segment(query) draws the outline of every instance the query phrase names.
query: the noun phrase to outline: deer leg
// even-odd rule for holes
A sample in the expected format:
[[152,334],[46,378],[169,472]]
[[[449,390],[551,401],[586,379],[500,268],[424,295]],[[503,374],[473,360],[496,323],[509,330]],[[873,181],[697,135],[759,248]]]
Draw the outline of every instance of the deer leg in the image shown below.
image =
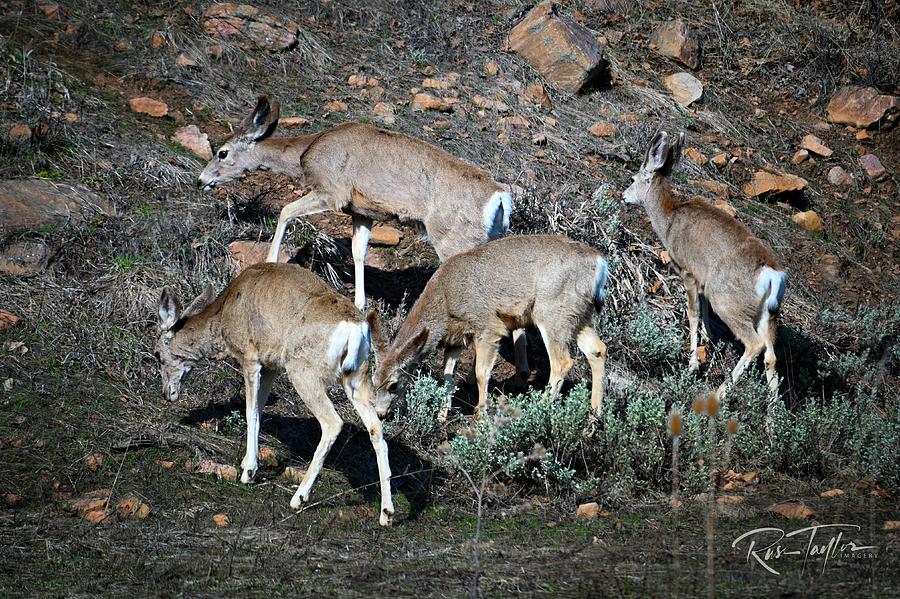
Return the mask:
[[696,280],[691,273],[684,271],[683,278],[687,301],[687,313],[689,324],[691,353],[690,355],[689,368],[692,372],[698,370],[699,366],[698,347],[699,299],[699,294]]
[[279,250],[285,234],[287,225],[292,221],[302,216],[340,208],[335,206],[328,195],[314,190],[282,208],[266,260],[268,262],[278,262]]
[[591,408],[598,419],[601,415],[604,387],[605,365],[607,351],[606,346],[591,327],[585,327],[580,332],[577,338],[577,345],[587,359],[591,369],[592,376],[591,399]]
[[561,343],[556,339],[549,336],[549,333],[542,323],[536,323],[544,341],[545,346],[548,352],[551,367],[548,385],[551,390],[551,401],[556,399],[560,392],[564,378],[574,363],[570,356],[565,343]]
[[365,307],[364,266],[368,243],[371,235],[372,219],[355,214],[353,216],[353,226],[352,251],[354,264],[355,306],[362,311]]
[[323,465],[325,458],[339,434],[343,426],[343,422],[334,407],[327,395],[326,389],[318,383],[311,384],[304,379],[304,372],[298,370],[290,373],[291,380],[303,399],[305,404],[320,424],[321,430],[321,437],[308,468],[297,490],[291,500],[290,505],[293,509],[299,509],[304,502],[308,501],[311,488]]
[[776,359],[773,340],[770,335],[765,341],[766,352],[764,357],[766,368],[767,379],[771,392],[777,395],[779,387],[779,383],[776,368],[775,369]]
[[445,399],[438,414],[437,419],[440,423],[446,422],[451,405],[454,387],[454,371],[462,350],[461,348],[453,348],[445,350],[444,373],[445,388],[447,386],[447,394]]
[[250,482],[258,467],[258,421],[259,413],[258,404],[260,388],[260,377],[262,366],[258,361],[244,365],[243,370],[245,385],[247,441],[245,455],[241,463],[242,469],[241,482],[246,484]]
[[512,333],[516,366],[517,370],[517,375],[526,379],[530,373],[530,369],[527,354],[527,336],[524,328],[515,329]]
[[751,362],[762,352],[764,345],[760,343],[754,344],[745,341],[745,351],[732,372],[730,382],[726,380],[719,388],[717,392],[721,400],[727,389],[735,384]]
[[476,355],[475,366],[475,371],[478,388],[478,392],[479,398],[476,410],[476,417],[480,417],[484,415],[487,407],[488,399],[487,389],[490,376],[498,351],[497,347],[498,339],[488,339],[480,338],[475,340],[475,351]]
[[394,512],[390,483],[391,473],[388,455],[388,448],[383,436],[382,424],[371,402],[371,390],[368,386],[368,382],[364,382],[361,386],[355,389],[345,386],[348,396],[367,430],[376,455],[381,494],[381,508],[379,521],[382,526],[390,526]]

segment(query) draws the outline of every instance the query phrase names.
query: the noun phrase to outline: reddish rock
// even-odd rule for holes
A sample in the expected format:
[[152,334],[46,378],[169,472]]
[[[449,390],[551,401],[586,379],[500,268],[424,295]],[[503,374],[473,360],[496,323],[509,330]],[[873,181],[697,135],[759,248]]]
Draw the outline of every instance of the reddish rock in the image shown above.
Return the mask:
[[684,21],[677,19],[660,25],[653,33],[650,40],[651,44],[660,54],[675,59],[694,70],[700,67],[701,48],[698,36]]
[[677,104],[686,107],[702,98],[703,92],[703,85],[698,79],[689,73],[685,72],[679,72],[663,78],[663,83],[670,91]]
[[799,225],[810,233],[815,233],[823,230],[823,223],[821,219],[815,211],[810,210],[794,214],[792,217],[792,221]]
[[874,182],[880,182],[889,179],[889,174],[878,158],[872,154],[867,154],[859,157],[859,163],[869,178]]
[[698,186],[719,198],[727,200],[729,196],[729,189],[727,184],[712,180],[696,180],[695,182]]
[[442,112],[449,112],[453,110],[454,105],[458,103],[458,99],[454,98],[439,98],[427,93],[417,93],[414,98],[413,103],[414,108],[422,111],[429,110],[434,110]]
[[499,67],[495,61],[490,60],[483,65],[482,71],[485,75],[489,76],[493,76],[497,75],[499,71]]
[[614,124],[606,122],[596,122],[591,126],[590,131],[591,134],[599,137],[609,137],[614,135],[617,129]]
[[212,149],[207,134],[201,132],[196,125],[190,125],[176,129],[171,139],[204,159],[209,160],[213,158]]
[[289,466],[284,469],[283,476],[285,478],[289,481],[295,484],[300,484],[302,481],[306,473],[306,470],[297,467]]
[[543,84],[539,83],[533,83],[526,86],[523,92],[524,97],[534,103],[539,104],[545,108],[550,108],[552,104],[551,99]]
[[858,86],[844,86],[837,90],[826,108],[828,119],[832,122],[851,125],[864,128],[880,124],[885,125],[893,124],[900,113],[900,97],[880,94],[875,88]]
[[166,44],[166,40],[164,34],[159,31],[154,31],[151,37],[151,47],[154,49],[158,49],[162,47]]
[[800,147],[820,156],[827,157],[831,156],[833,152],[831,149],[824,145],[821,139],[814,135],[808,133],[801,141]]
[[603,49],[590,31],[582,25],[559,15],[553,3],[545,0],[536,6],[510,31],[507,42],[509,48],[519,54],[555,86],[570,93],[578,93],[599,74],[603,61]]
[[576,519],[587,519],[589,520],[598,518],[599,512],[599,506],[597,502],[590,502],[578,506],[576,512]]
[[791,164],[795,166],[807,161],[809,158],[809,151],[805,149],[798,149],[794,154],[791,159]]
[[32,136],[32,132],[31,128],[27,125],[23,124],[18,124],[11,127],[9,131],[9,137],[12,139],[25,141],[30,140]]
[[745,185],[743,189],[746,194],[751,197],[756,197],[768,193],[781,193],[801,191],[805,190],[808,185],[807,181],[799,176],[782,173],[773,173],[765,171],[756,171],[753,175],[751,182]]
[[15,326],[20,320],[18,316],[13,313],[6,310],[0,309],[0,333]]
[[238,476],[237,470],[234,466],[217,463],[210,460],[202,460],[197,466],[194,472],[198,474],[214,475],[220,480],[225,480],[233,482],[237,480]]
[[713,165],[720,169],[724,168],[728,162],[728,155],[723,152],[715,155],[710,159]]
[[498,120],[498,128],[503,131],[524,131],[530,128],[530,123],[526,118],[516,115],[518,116],[513,116],[503,117]]
[[853,176],[840,166],[835,166],[828,171],[827,178],[831,185],[842,186],[850,182]]
[[394,107],[390,104],[383,102],[378,102],[373,108],[373,112],[380,122],[387,124],[394,124],[396,120]]
[[820,497],[827,498],[833,498],[842,496],[846,493],[842,489],[837,488],[829,490],[820,493]]
[[401,231],[393,227],[385,225],[377,225],[372,228],[371,232],[370,243],[374,245],[391,246],[395,246],[399,244],[402,237]]
[[695,147],[689,147],[685,152],[685,156],[690,160],[696,164],[701,165],[699,166],[705,165],[708,160],[708,158],[703,154]]
[[223,528],[228,526],[230,522],[229,518],[225,513],[221,513],[213,515],[212,519],[217,527]]
[[265,466],[277,467],[278,461],[276,454],[271,448],[263,446],[258,449],[258,463]]
[[309,122],[306,118],[298,116],[291,117],[284,117],[280,118],[278,122],[278,126],[283,129],[291,129],[298,128],[306,126]]
[[816,514],[810,507],[799,501],[786,501],[770,506],[767,511],[778,514],[790,519],[810,519],[814,518]]
[[203,16],[202,25],[208,35],[224,39],[240,47],[247,49],[264,49],[272,51],[278,51],[290,49],[297,44],[299,28],[297,23],[287,18],[270,15],[251,5],[232,3],[217,3],[209,6]]
[[176,64],[183,67],[190,68],[199,68],[200,66],[198,62],[191,56],[187,54],[182,52],[176,58]]
[[63,12],[58,4],[54,3],[41,3],[37,6],[44,14],[48,19],[53,20],[59,20],[63,17]]
[[133,112],[145,114],[155,117],[165,117],[168,113],[168,106],[163,102],[147,97],[137,97],[129,100],[129,104]]
[[[248,241],[234,241],[228,245],[230,256],[231,269],[234,275],[236,275],[246,268],[254,264],[262,263],[266,261],[266,257],[269,250],[270,243],[266,242]],[[279,263],[287,262],[290,257],[283,244],[279,249]]]
[[348,110],[348,106],[345,102],[336,100],[325,104],[325,109],[330,112],[345,112]]

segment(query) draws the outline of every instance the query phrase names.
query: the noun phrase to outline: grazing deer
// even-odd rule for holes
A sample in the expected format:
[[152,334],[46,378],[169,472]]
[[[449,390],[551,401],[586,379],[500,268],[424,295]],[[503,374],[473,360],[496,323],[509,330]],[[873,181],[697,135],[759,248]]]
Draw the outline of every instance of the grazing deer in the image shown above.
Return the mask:
[[[633,178],[633,183],[624,193],[625,203],[643,205],[657,234],[668,252],[672,263],[681,274],[686,290],[691,349],[689,366],[692,371],[698,368],[698,333],[699,295],[706,297],[715,312],[744,345],[745,350],[732,373],[730,382],[735,383],[751,361],[765,349],[765,361],[769,386],[775,394],[778,388],[774,342],[776,323],[785,289],[787,276],[769,249],[744,225],[728,214],[700,200],[677,201],[672,195],[669,178],[673,168],[680,161],[684,140],[683,132],[671,147],[666,132],[658,132],[650,143],[641,169]],[[724,382],[719,391],[720,395],[726,388]]]
[[367,364],[370,347],[370,324],[349,301],[307,270],[295,265],[258,264],[248,268],[236,277],[216,299],[211,285],[181,313],[178,301],[168,287],[163,290],[159,306],[159,337],[154,350],[160,363],[164,394],[172,401],[178,400],[182,378],[200,358],[230,357],[238,362],[245,376],[247,445],[242,464],[241,482],[249,483],[257,470],[258,442],[260,417],[278,370],[283,368],[305,404],[321,426],[322,434],[308,469],[290,503],[295,510],[308,500],[311,488],[343,424],[327,394],[327,387],[339,380],[367,430],[376,454],[381,487],[381,525],[390,524],[393,513],[387,443],[383,440],[380,416],[388,408],[375,403]]
[[[378,402],[388,406],[395,393],[401,372],[441,346],[445,353],[444,373],[448,383],[452,383],[452,373],[461,350],[474,341],[475,367],[479,398],[477,412],[482,413],[487,405],[487,385],[497,353],[498,342],[511,330],[535,324],[540,331],[549,355],[551,367],[549,382],[554,398],[559,392],[563,379],[573,364],[567,345],[575,337],[592,370],[591,407],[599,416],[603,394],[606,347],[591,327],[591,315],[603,305],[608,264],[595,249],[561,236],[531,235],[507,237],[491,241],[449,259],[432,276],[389,348],[379,352],[374,382]],[[449,407],[449,395],[438,417],[444,421]]]
[[[288,224],[296,218],[326,211],[345,211],[353,217],[352,253],[354,262],[355,304],[361,311],[365,305],[364,264],[373,221],[392,217],[422,223],[441,261],[508,232],[512,203],[511,194],[485,172],[420,139],[366,125],[349,122],[321,132],[295,137],[271,137],[278,124],[280,105],[262,96],[251,114],[213,157],[198,178],[197,186],[206,191],[256,170],[268,170],[305,180],[310,189],[309,193],[282,208],[267,258],[267,262],[277,262],[279,249]],[[528,373],[524,331],[518,330],[513,333],[518,371]]]

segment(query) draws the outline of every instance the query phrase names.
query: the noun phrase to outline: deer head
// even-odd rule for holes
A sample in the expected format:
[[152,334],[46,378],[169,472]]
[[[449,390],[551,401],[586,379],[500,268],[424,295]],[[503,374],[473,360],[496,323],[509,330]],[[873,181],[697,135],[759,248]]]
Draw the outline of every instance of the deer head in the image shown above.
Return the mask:
[[161,295],[158,313],[158,337],[155,347],[154,355],[159,362],[164,396],[171,401],[175,401],[179,398],[181,382],[184,376],[193,366],[196,361],[202,354],[202,345],[206,340],[199,339],[184,330],[184,326],[187,320],[203,311],[216,298],[212,286],[208,285],[204,292],[199,296],[181,313],[180,303],[170,288],[164,288]]
[[660,179],[668,177],[681,158],[685,135],[682,131],[674,145],[669,145],[668,134],[660,130],[652,139],[647,149],[644,161],[640,169],[633,177],[633,182],[623,195],[624,201],[629,204],[642,204],[648,196],[650,191]]
[[423,328],[411,338],[406,340],[396,339],[390,348],[383,351],[376,351],[376,370],[373,379],[376,395],[376,411],[386,414],[399,389],[400,378],[405,368],[421,359],[423,348],[428,338],[429,332],[427,328]]

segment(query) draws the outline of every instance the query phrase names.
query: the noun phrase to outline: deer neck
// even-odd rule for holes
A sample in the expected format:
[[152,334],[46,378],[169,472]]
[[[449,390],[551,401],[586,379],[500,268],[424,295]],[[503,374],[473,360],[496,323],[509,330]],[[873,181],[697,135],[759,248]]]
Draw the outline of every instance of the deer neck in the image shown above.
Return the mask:
[[254,148],[260,168],[282,174],[295,177],[302,174],[301,158],[311,144],[320,135],[319,133],[304,136],[290,137],[271,137],[256,143]]
[[651,222],[652,227],[665,247],[669,248],[668,233],[674,218],[674,213],[677,206],[677,200],[673,197],[669,183],[665,180],[658,180],[653,182],[647,194],[644,204],[645,210]]
[[443,300],[438,294],[428,294],[427,287],[423,296],[413,307],[397,335],[394,346],[402,352],[403,347],[427,328],[428,332],[428,337],[420,351],[407,355],[396,355],[400,367],[406,367],[412,365],[418,356],[428,355],[434,351],[443,339],[449,327],[447,315]]
[[178,347],[179,353],[195,360],[221,357],[226,349],[226,345],[223,337],[219,319],[217,314],[211,314],[209,308],[203,312],[188,318],[176,335],[174,340]]

